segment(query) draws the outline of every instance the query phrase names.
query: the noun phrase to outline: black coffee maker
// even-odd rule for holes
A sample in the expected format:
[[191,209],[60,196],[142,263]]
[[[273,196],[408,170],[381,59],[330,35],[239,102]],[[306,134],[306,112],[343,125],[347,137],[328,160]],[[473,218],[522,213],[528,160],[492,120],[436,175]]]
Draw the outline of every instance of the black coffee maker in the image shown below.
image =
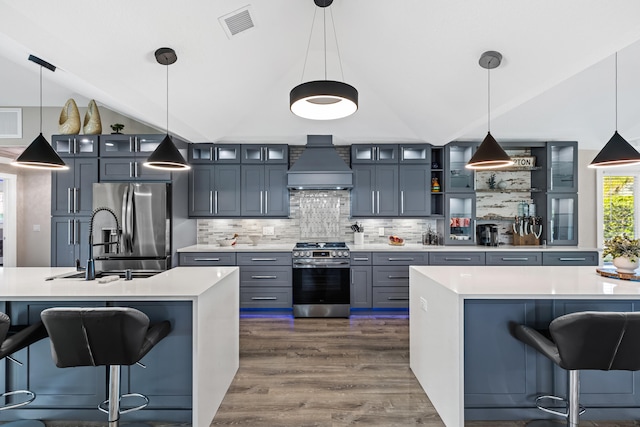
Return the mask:
[[477,241],[479,245],[490,246],[498,246],[499,242],[499,237],[498,226],[495,224],[477,224],[476,229]]

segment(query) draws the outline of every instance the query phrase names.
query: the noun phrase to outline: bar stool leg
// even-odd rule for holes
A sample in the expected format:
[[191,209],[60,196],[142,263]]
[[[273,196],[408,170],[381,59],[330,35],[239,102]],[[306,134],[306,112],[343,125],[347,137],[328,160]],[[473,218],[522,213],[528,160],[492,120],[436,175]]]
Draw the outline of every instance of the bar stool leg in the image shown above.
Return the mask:
[[109,395],[108,414],[109,427],[119,427],[120,407],[120,372],[121,368],[120,365],[110,365]]
[[579,399],[579,370],[569,370],[569,401],[568,414],[567,427],[577,427],[579,424],[579,416],[580,412]]

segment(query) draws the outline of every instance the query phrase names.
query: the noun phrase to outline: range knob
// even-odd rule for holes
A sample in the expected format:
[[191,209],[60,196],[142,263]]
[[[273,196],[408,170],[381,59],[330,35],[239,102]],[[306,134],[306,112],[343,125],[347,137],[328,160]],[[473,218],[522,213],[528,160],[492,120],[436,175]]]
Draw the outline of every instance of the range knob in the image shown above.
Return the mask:
[[334,257],[339,256],[339,255],[340,254],[335,251],[334,251],[330,254]]
[[311,255],[312,254],[308,251],[304,253],[306,254],[305,255],[306,257],[310,257]]
[[293,256],[295,257],[298,257],[299,256],[299,252],[295,251],[297,252],[293,252]]
[[342,252],[340,252],[339,255],[344,257],[348,256],[348,252],[344,251]]

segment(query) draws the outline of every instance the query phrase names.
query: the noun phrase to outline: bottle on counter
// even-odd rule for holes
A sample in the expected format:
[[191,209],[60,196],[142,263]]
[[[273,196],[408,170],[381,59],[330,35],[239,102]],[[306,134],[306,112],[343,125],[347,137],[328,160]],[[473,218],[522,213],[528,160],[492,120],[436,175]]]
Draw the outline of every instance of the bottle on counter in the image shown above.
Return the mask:
[[432,180],[432,184],[431,191],[434,192],[440,192],[440,188],[441,188],[437,177],[433,177]]

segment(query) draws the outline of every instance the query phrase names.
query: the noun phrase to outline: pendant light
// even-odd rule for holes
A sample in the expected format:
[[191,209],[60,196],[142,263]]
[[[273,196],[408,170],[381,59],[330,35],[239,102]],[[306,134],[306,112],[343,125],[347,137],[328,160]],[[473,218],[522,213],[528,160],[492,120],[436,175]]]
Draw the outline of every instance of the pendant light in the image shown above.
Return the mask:
[[[346,117],[356,112],[358,108],[358,92],[355,87],[340,81],[327,80],[326,21],[326,8],[332,4],[333,0],[314,0],[315,5],[323,9],[324,63],[324,80],[318,80],[303,83],[293,88],[290,92],[290,110],[299,117],[316,120],[331,120]],[[313,30],[313,22],[303,69],[303,78],[309,51],[309,47]],[[340,59],[339,48],[337,50],[340,68],[342,75],[342,65]],[[336,45],[338,45],[334,26],[333,26]],[[331,14],[332,26],[334,22],[332,12]],[[316,16],[314,11],[314,22]]]
[[640,164],[640,153],[619,134],[617,130],[617,109],[618,105],[617,92],[617,77],[618,73],[617,68],[617,51],[615,57],[615,132],[608,142],[588,166],[590,168],[620,167],[636,165]]
[[178,150],[169,135],[169,87],[168,66],[177,61],[177,55],[173,49],[167,47],[163,47],[155,50],[155,56],[158,63],[166,66],[167,74],[167,90],[166,94],[167,98],[167,121],[166,136],[154,151],[143,164],[147,167],[164,170],[177,171],[190,169],[190,167]]
[[48,170],[68,170],[69,168],[60,157],[42,134],[42,69],[46,68],[55,73],[56,67],[49,63],[31,54],[28,59],[40,66],[40,133],[34,140],[11,164],[17,166],[28,168]]
[[488,169],[496,169],[513,165],[514,163],[510,157],[502,148],[490,133],[490,114],[491,110],[490,97],[490,70],[497,67],[501,64],[502,56],[499,52],[493,51],[487,51],[482,54],[479,60],[479,65],[488,70],[488,134],[478,148],[465,167],[469,169],[475,169],[479,170]]

